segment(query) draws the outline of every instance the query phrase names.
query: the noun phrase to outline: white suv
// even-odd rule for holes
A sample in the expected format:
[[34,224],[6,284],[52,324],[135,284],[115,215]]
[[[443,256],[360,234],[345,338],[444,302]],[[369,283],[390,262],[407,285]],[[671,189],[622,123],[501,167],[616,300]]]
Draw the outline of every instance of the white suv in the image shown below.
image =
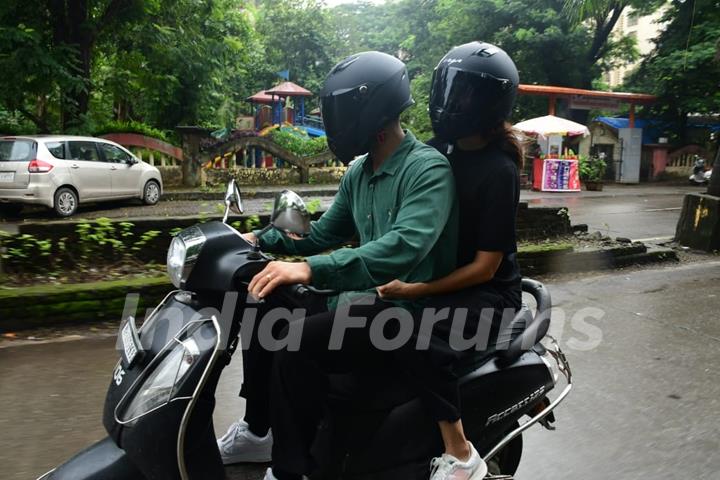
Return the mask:
[[149,205],[157,203],[162,192],[162,180],[158,169],[140,160],[118,144],[100,138],[67,136],[13,136],[0,138],[0,209],[6,213],[18,214],[24,204],[40,204],[55,210],[59,216],[66,217],[75,213],[80,202],[90,202],[134,198],[139,198]]

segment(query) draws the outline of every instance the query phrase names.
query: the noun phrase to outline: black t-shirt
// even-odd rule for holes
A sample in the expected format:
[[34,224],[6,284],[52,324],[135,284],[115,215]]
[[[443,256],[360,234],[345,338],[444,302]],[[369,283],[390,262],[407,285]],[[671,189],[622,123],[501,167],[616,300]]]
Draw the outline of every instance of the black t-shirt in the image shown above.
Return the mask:
[[500,251],[504,254],[500,265],[493,279],[483,286],[495,287],[499,290],[518,290],[521,277],[517,261],[516,218],[520,192],[518,167],[510,156],[495,145],[490,145],[480,150],[464,151],[457,148],[452,149],[431,140],[429,143],[445,154],[450,162],[455,176],[459,208],[459,221],[457,267],[461,267],[470,263],[474,260],[478,251]]

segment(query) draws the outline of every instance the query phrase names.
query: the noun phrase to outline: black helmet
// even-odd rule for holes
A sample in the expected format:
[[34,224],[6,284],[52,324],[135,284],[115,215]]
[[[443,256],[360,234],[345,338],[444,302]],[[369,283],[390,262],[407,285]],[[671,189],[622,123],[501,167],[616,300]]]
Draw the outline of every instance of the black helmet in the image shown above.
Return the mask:
[[368,152],[377,133],[389,122],[414,103],[411,96],[409,80],[405,64],[393,56],[380,52],[370,51],[356,54],[346,58],[333,67],[325,81],[320,94],[322,115],[329,147],[340,160],[347,163],[357,156]]
[[435,69],[432,80],[429,104],[430,115],[433,131],[440,138],[447,141],[453,141],[466,136],[494,128],[510,116],[515,100],[519,83],[518,71],[512,59],[501,49],[491,44],[480,42],[472,42],[454,48],[444,56]]

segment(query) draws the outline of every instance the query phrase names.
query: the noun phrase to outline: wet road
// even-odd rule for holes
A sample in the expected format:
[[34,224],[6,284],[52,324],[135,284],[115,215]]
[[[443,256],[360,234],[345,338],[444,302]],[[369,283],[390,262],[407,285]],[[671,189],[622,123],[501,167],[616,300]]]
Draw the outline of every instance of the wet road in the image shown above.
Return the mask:
[[[720,392],[720,260],[709,258],[705,262],[652,269],[554,280],[550,284],[556,307],[552,329],[568,355],[575,378],[576,389],[557,411],[557,431],[551,433],[534,426],[525,438],[526,451],[517,478],[521,480],[635,479],[716,479],[720,468],[719,440]],[[95,339],[41,345],[0,348],[0,459],[3,479],[14,480],[33,478],[104,434],[100,422],[102,401],[115,359],[113,339]],[[238,356],[226,370],[219,389],[216,424],[220,430],[242,412],[243,404],[236,396],[240,383],[240,364]],[[584,308],[599,319],[579,320],[575,315]]]
[[705,191],[701,187],[681,186],[674,187],[650,185],[634,186],[609,185],[601,192],[554,193],[532,192],[523,192],[522,199],[529,202],[530,206],[548,206],[568,208],[572,224],[588,224],[590,232],[597,231],[613,237],[622,236],[637,240],[667,240],[674,235],[677,222],[679,218],[685,193]]

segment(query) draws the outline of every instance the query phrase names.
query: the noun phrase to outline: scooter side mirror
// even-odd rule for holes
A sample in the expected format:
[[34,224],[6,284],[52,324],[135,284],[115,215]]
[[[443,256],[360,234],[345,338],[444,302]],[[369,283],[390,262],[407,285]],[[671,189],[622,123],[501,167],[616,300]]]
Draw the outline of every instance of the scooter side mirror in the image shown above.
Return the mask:
[[284,190],[276,196],[270,223],[275,228],[285,233],[304,237],[310,234],[310,226],[311,216],[304,202],[300,196],[291,190]]
[[224,200],[226,207],[223,220],[225,224],[231,211],[236,214],[240,214],[244,213],[241,195],[240,191],[235,179],[231,179],[228,184]]

